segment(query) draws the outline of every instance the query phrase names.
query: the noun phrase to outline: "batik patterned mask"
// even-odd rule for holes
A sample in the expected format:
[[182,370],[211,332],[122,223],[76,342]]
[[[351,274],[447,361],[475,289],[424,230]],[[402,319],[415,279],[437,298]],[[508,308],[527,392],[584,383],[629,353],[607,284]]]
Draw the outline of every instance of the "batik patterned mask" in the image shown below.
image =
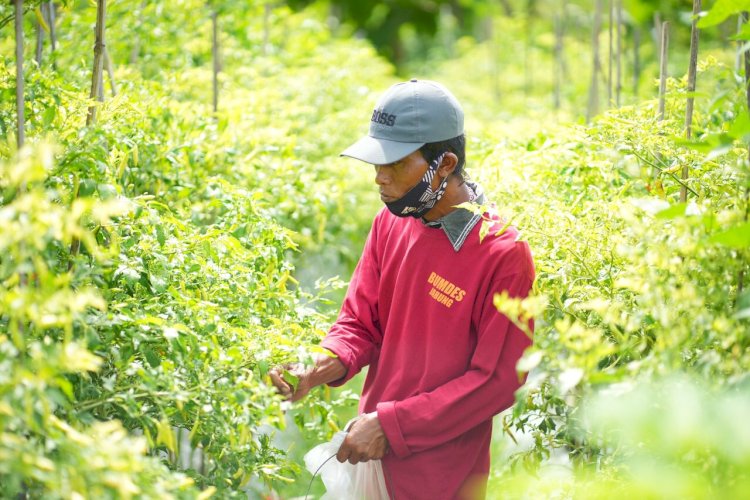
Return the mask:
[[440,184],[437,190],[433,191],[431,187],[434,176],[435,176],[445,154],[444,152],[431,162],[428,169],[422,179],[402,197],[392,202],[385,203],[388,209],[395,215],[401,217],[411,216],[417,218],[421,217],[434,207],[435,205],[443,196],[447,187],[448,180],[447,176]]

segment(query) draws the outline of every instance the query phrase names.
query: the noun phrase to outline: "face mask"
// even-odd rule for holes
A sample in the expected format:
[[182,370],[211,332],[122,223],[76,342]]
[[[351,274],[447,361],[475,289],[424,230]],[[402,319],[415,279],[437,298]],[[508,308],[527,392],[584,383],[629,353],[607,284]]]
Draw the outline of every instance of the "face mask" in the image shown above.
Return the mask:
[[447,187],[448,177],[443,180],[436,191],[432,191],[431,184],[445,153],[443,153],[430,163],[429,167],[422,179],[410,190],[402,197],[397,200],[385,204],[390,211],[395,215],[401,217],[411,216],[417,218],[421,217],[434,207],[437,202],[442,198]]
[[435,192],[432,189],[432,180],[437,172],[438,167],[443,160],[444,153],[432,161],[429,167],[420,181],[403,196],[397,200],[385,204],[394,216],[401,217],[405,217],[409,216],[417,218],[421,217],[428,212],[443,196],[448,185],[448,176],[440,184]]

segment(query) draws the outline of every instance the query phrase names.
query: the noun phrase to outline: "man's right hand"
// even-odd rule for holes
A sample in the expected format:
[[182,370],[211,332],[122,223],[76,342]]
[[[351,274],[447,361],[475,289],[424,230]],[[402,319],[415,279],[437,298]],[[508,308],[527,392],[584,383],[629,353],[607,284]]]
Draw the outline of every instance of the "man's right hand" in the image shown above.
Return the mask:
[[[310,383],[310,374],[314,369],[313,365],[308,367],[300,363],[296,363],[273,368],[269,373],[272,382],[280,394],[290,401],[294,402],[299,400],[306,396],[313,387]],[[290,380],[293,377],[285,376],[286,372],[296,378],[296,384]]]
[[306,365],[298,363],[275,367],[269,373],[272,383],[280,393],[288,400],[294,402],[304,398],[314,387],[340,379],[346,375],[347,370],[343,363],[334,355],[319,354],[314,357],[314,365]]

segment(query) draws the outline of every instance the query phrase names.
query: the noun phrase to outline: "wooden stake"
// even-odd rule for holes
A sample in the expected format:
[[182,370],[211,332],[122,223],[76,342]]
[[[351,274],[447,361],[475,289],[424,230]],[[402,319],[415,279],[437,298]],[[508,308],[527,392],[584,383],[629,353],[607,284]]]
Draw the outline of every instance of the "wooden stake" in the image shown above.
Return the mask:
[[494,20],[492,16],[488,16],[485,22],[487,43],[486,42],[492,87],[496,100],[499,101],[502,96],[500,84],[500,51],[496,50],[497,42],[495,39]]
[[14,0],[15,13],[15,17],[16,67],[16,97],[17,119],[17,146],[19,150],[23,147],[25,140],[24,85],[23,60],[24,55],[23,51],[24,47],[23,42],[23,0]]
[[608,38],[609,56],[608,60],[607,99],[608,106],[611,106],[613,99],[613,71],[614,49],[614,40],[613,36],[614,20],[614,8],[615,0],[609,0],[609,15]]
[[532,57],[533,53],[532,49],[533,41],[533,26],[532,21],[535,14],[535,0],[527,0],[527,6],[525,20],[525,38],[526,42],[524,45],[525,54],[524,55],[524,95],[528,97],[531,93],[533,85],[533,61]]
[[211,15],[212,21],[212,46],[213,68],[213,110],[215,114],[218,110],[218,74],[220,70],[218,56],[219,52],[218,41],[218,24],[217,20],[218,14],[215,8],[214,8]]
[[[99,79],[97,87],[97,93],[96,100],[100,102],[103,102],[104,98],[104,87],[103,78],[104,68],[101,73],[100,72],[98,77]],[[103,66],[106,66],[106,62],[105,62]]]
[[555,82],[553,99],[555,109],[560,109],[561,105],[561,99],[563,79],[564,63],[564,20],[566,4],[566,0],[563,0],[560,12],[556,14],[554,19],[555,37],[556,41],[555,46],[555,69],[554,82]]
[[141,40],[140,32],[143,25],[144,12],[146,5],[146,0],[142,0],[140,7],[138,11],[138,16],[136,24],[137,29],[135,31],[136,35],[131,50],[129,58],[129,62],[132,66],[136,63],[140,52]]
[[665,113],[665,104],[666,82],[667,77],[668,55],[669,29],[669,22],[664,22],[661,27],[660,60],[660,75],[659,94],[658,117],[658,121],[663,121]]
[[[665,100],[667,71],[668,53],[669,31],[669,22],[664,22],[661,27],[660,32],[660,42],[659,46],[660,58],[659,95],[658,102],[658,110],[657,121],[660,122],[664,120],[665,114]],[[657,178],[660,172],[657,168],[653,168],[653,177]],[[661,159],[661,153],[657,152],[657,156]]]
[[622,17],[622,0],[617,0],[616,5],[616,85],[615,87],[616,95],[615,105],[619,108],[621,104],[622,78],[622,24],[623,26]]
[[[736,49],[735,66],[735,74],[739,75],[742,66],[743,56],[741,50],[740,50],[744,43],[739,37],[736,43],[737,51]],[[743,15],[742,13],[738,15],[737,28],[737,34],[740,35],[743,24]]]
[[[689,95],[687,100],[685,126],[686,138],[691,140],[692,136],[692,122],[694,102],[694,94],[696,87],[697,62],[699,38],[699,30],[697,26],[698,16],[701,11],[701,0],[693,0],[693,13],[691,33],[690,61],[688,71],[688,84],[687,91]],[[687,199],[687,188],[682,184],[680,192],[680,201],[684,203]],[[685,184],[689,174],[688,165],[684,165],[682,171],[682,179]]]
[[[104,61],[105,37],[106,0],[97,0],[97,16],[95,30],[94,61],[92,76],[92,82],[90,94],[90,99],[95,99],[101,102],[103,99],[103,90],[102,77]],[[69,250],[70,259],[68,262],[68,271],[72,270],[74,257],[80,252],[80,241],[77,237],[73,237]],[[86,126],[90,126],[96,122],[97,114],[97,107],[94,103],[88,111]],[[73,197],[77,198],[80,187],[78,187]]]
[[40,22],[39,19],[36,19],[35,26],[36,42],[35,55],[35,59],[39,67],[41,67],[43,45],[44,31]]
[[271,4],[267,1],[264,5],[263,31],[263,38],[262,53],[264,56],[268,54],[268,50],[270,37],[270,24]]
[[[94,62],[92,77],[92,83],[90,95],[90,99],[96,99],[101,101],[102,91],[101,93],[103,66],[104,66],[105,36],[106,0],[97,0],[97,17],[95,31]],[[88,109],[87,127],[96,122],[97,106],[93,105]]]
[[51,53],[50,57],[52,64],[53,69],[56,70],[57,69],[54,54],[56,50],[56,15],[54,2],[50,0],[46,5],[47,22],[49,27],[50,45],[50,49]]
[[595,0],[594,23],[592,33],[592,64],[591,83],[589,91],[589,99],[587,113],[587,122],[591,120],[598,112],[598,103],[599,99],[598,90],[598,77],[600,70],[599,45],[599,34],[601,27],[602,7],[601,0]]
[[633,62],[634,62],[633,73],[633,92],[636,102],[638,101],[639,88],[640,74],[641,70],[640,65],[640,53],[641,32],[639,27],[635,24],[633,31],[633,53],[634,57]]
[[[113,97],[117,95],[116,81],[115,81],[113,68],[111,59],[108,50],[105,45],[104,50],[104,64],[107,72],[111,90],[111,94]],[[103,87],[103,84],[100,85]]]
[[657,10],[654,14],[653,19],[654,23],[652,31],[654,45],[658,48],[660,46],[661,34],[660,28],[662,27],[661,15]]
[[[748,112],[750,112],[750,52],[746,51],[744,53],[744,66],[746,93],[746,104]],[[738,299],[743,290],[744,286],[745,264],[744,259],[741,259],[741,265],[738,277],[738,288],[737,297]],[[747,222],[750,215],[750,186],[746,186],[745,193],[745,206],[744,221]],[[743,23],[747,24],[750,19],[750,16],[747,11],[743,11],[740,16],[740,22],[739,27],[740,29]],[[750,145],[748,145],[748,164],[750,164]]]

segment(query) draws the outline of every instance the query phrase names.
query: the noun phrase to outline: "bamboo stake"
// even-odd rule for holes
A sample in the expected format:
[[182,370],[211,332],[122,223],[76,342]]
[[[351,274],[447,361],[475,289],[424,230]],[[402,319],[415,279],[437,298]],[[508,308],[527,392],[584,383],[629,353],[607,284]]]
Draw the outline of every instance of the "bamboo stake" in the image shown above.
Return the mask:
[[619,109],[621,102],[622,80],[622,4],[622,0],[617,0],[616,5],[616,82],[615,90],[616,96],[615,104]]
[[[113,66],[108,50],[105,45],[104,50],[104,64],[107,72],[111,90],[111,94],[113,97],[117,95],[117,91],[116,82],[114,76]],[[103,94],[103,82],[100,87],[102,87],[101,91]]]
[[140,34],[143,23],[144,12],[146,5],[146,0],[142,0],[138,13],[138,15],[135,32],[136,34],[134,42],[130,53],[129,62],[132,66],[136,63],[140,52],[141,40]]
[[641,33],[640,28],[636,25],[633,30],[633,53],[634,57],[633,78],[633,94],[637,102],[638,100],[639,88],[640,74],[641,70],[640,65],[640,53]]
[[[746,51],[744,53],[744,64],[746,95],[746,104],[748,112],[750,112],[750,52]],[[744,278],[745,272],[743,259],[741,259],[741,265],[738,277],[738,288],[737,297],[738,299],[744,287]],[[744,221],[747,222],[750,215],[750,186],[746,186],[745,193],[745,206]],[[740,23],[739,27],[741,27],[742,23],[748,23],[750,16],[747,11],[743,11],[740,16]],[[748,162],[750,165],[750,145],[748,145]]]
[[15,24],[16,60],[16,97],[17,119],[17,146],[19,150],[23,147],[25,140],[24,85],[23,60],[23,0],[15,0],[14,4],[15,10]]
[[[99,80],[98,80],[96,101],[103,102],[104,98],[104,85],[103,78],[104,67],[102,71],[98,76]],[[106,66],[106,62],[105,62],[103,66]]]
[[607,99],[608,106],[611,106],[613,99],[613,71],[614,49],[613,29],[614,23],[614,8],[615,0],[609,0],[609,14],[608,37],[609,58],[608,59]]
[[563,50],[564,38],[564,17],[566,4],[566,0],[563,0],[561,11],[555,15],[554,19],[555,37],[555,69],[554,82],[555,82],[553,98],[555,109],[559,110],[561,106],[561,99],[563,79],[562,75],[564,66],[564,54]]
[[[697,60],[699,37],[699,30],[697,26],[698,16],[701,11],[701,0],[693,0],[693,13],[691,33],[691,38],[690,59],[688,73],[688,84],[687,91],[689,95],[687,100],[685,126],[687,140],[692,138],[692,122],[694,102],[694,94],[696,86],[696,80]],[[680,201],[684,203],[687,199],[687,189],[682,185],[680,192]],[[689,174],[688,165],[684,165],[682,171],[682,180],[686,181]]]
[[599,98],[598,91],[598,77],[600,70],[599,45],[599,34],[601,27],[602,7],[601,0],[595,0],[595,4],[594,23],[592,37],[592,69],[591,84],[589,92],[589,100],[587,112],[587,122],[591,120],[598,112],[598,102]]
[[[97,17],[95,30],[94,63],[92,78],[92,83],[90,97],[101,101],[101,89],[103,66],[104,65],[105,35],[106,0],[97,0]],[[97,106],[93,105],[89,108],[86,125],[89,126],[96,121]]]
[[211,15],[212,21],[212,46],[213,68],[213,110],[215,114],[218,110],[218,74],[220,70],[218,56],[219,52],[218,41],[218,20],[217,22],[218,15],[217,10],[214,8]]
[[495,96],[498,101],[502,96],[500,84],[500,51],[496,50],[497,42],[495,38],[494,19],[489,15],[486,21],[487,53],[489,61],[490,75],[492,84],[492,88]]
[[[102,91],[102,83],[103,63],[105,47],[104,39],[105,35],[106,0],[97,0],[97,17],[95,29],[94,62],[92,77],[92,83],[90,95],[90,99],[96,99],[101,102],[103,100]],[[72,270],[74,257],[80,252],[80,239],[73,237],[69,251],[70,259],[68,262],[68,271]],[[94,104],[89,107],[86,125],[89,126],[96,122],[97,114],[97,106]],[[75,198],[77,198],[79,188],[76,188]]]
[[[736,45],[737,47],[735,61],[735,74],[739,75],[742,65],[743,55],[740,49],[743,45],[743,40],[738,38]],[[737,30],[737,34],[740,35],[743,23],[743,14],[738,15]]]
[[[666,89],[667,69],[668,53],[669,31],[669,22],[664,22],[661,27],[660,42],[660,66],[659,89],[658,109],[657,122],[663,122],[665,115],[665,99]],[[659,169],[653,168],[653,178],[659,177]],[[656,153],[658,154],[660,159],[660,153]]]
[[531,93],[533,82],[533,64],[532,57],[533,53],[532,49],[533,29],[532,20],[534,16],[535,4],[535,0],[527,0],[526,5],[526,14],[524,22],[525,35],[524,54],[524,94],[527,98]]
[[658,11],[654,13],[653,20],[654,23],[652,31],[654,45],[658,48],[660,43],[661,37],[661,33],[660,29],[662,25],[661,16]]
[[50,31],[50,35],[51,49],[54,52],[56,49],[56,41],[57,43],[55,26],[56,20],[56,12],[54,2],[50,0],[46,5],[47,20]]
[[660,75],[659,94],[658,117],[658,121],[663,121],[665,113],[665,103],[666,83],[667,73],[668,53],[669,31],[669,22],[663,22],[661,29],[660,58]]
[[51,0],[46,4],[47,21],[49,28],[51,60],[53,69],[55,70],[57,69],[56,62],[54,56],[56,49],[57,40],[56,35],[56,30],[55,26],[56,20],[55,6],[53,1]]
[[35,26],[36,43],[35,52],[35,59],[39,67],[41,67],[43,44],[44,31],[40,22],[39,19],[36,19]]
[[268,51],[270,36],[270,24],[271,4],[267,1],[264,5],[263,31],[263,38],[262,53],[265,57],[268,53]]

